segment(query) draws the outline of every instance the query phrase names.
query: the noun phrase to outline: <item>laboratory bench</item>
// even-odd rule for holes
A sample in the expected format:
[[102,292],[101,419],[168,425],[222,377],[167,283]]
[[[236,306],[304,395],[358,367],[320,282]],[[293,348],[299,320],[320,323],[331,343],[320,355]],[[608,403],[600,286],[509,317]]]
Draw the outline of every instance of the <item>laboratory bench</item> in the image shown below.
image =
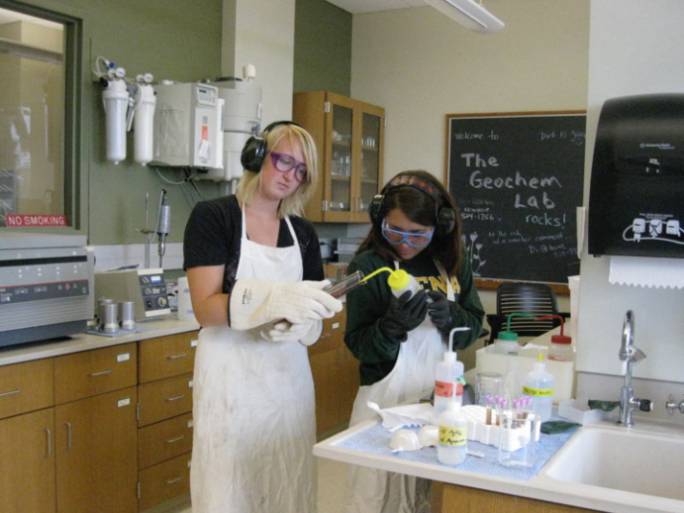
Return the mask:
[[0,351],[0,447],[0,508],[3,513],[37,512],[46,513],[59,512],[70,513],[89,512],[136,513],[189,493],[189,468],[192,443],[192,375],[199,325],[168,317],[136,324],[136,331],[111,337],[82,333],[63,339],[8,348]]
[[[498,464],[496,447],[469,441],[469,449],[479,453],[483,458],[469,456],[459,467],[439,464],[434,446],[415,451],[393,452],[388,448],[392,434],[384,428],[379,419],[360,423],[316,444],[313,451],[316,456],[341,462],[415,476],[432,481],[432,513],[479,513],[483,512],[516,513],[522,511],[536,513],[564,513],[597,511],[619,513],[684,513],[684,493],[680,482],[684,464],[678,456],[684,448],[684,431],[679,425],[663,422],[638,420],[635,426],[628,428],[616,424],[613,419],[596,420],[591,424],[553,435],[541,435],[534,464],[531,468],[509,468]],[[539,345],[546,345],[557,329],[529,341]],[[474,368],[470,373],[472,379],[476,372]]]
[[[156,320],[137,323],[135,332],[121,332],[113,337],[84,333],[58,340],[0,349],[0,441],[0,509],[1,513],[84,513],[96,510],[102,513],[134,513],[157,510],[170,503],[187,500],[189,492],[189,472],[192,447],[192,389],[194,358],[200,325],[169,316]],[[345,427],[358,386],[358,370],[343,341],[345,311],[325,322],[319,342],[308,348],[316,394],[317,432],[320,437]]]

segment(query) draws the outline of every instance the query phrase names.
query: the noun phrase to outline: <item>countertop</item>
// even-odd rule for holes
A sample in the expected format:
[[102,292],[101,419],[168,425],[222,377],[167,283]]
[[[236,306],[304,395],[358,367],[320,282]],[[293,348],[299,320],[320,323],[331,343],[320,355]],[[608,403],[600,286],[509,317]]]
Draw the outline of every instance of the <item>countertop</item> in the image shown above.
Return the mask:
[[[365,421],[313,446],[315,456],[343,462],[415,476],[436,481],[487,490],[500,493],[601,511],[616,513],[681,513],[684,509],[684,501],[562,481],[545,476],[543,469],[534,476],[525,478],[496,469],[497,463],[491,460],[491,455],[486,455],[490,460],[490,470],[481,465],[475,467],[464,464],[458,467],[443,465],[438,462],[434,448],[427,448],[420,451],[433,451],[418,458],[412,457],[407,453],[392,454],[387,447],[391,434],[379,435],[378,421]],[[665,434],[671,427],[657,427],[643,424],[635,429],[650,433],[661,429]],[[616,427],[614,423],[600,423],[607,429],[625,430],[625,427]],[[369,447],[370,440],[375,440],[377,446]],[[385,445],[379,451],[378,445]]]
[[75,334],[67,338],[53,341],[41,342],[0,349],[0,366],[24,362],[106,347],[158,337],[197,330],[201,327],[194,321],[181,321],[173,314],[159,319],[136,323],[136,331],[123,333],[113,337],[84,333]]

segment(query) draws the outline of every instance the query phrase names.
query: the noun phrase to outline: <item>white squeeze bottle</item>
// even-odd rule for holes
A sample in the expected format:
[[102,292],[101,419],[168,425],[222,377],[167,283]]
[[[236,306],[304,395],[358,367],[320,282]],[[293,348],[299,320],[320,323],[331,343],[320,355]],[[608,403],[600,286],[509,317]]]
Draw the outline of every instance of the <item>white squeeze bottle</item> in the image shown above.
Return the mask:
[[[467,421],[461,410],[462,396],[462,385],[460,400],[456,396],[457,386],[451,386],[452,394],[444,411],[437,417],[438,433],[437,457],[439,462],[448,465],[460,465],[467,457]],[[445,354],[444,361],[449,362],[454,361],[456,370],[460,369],[459,378],[463,371],[463,364],[457,360],[456,354],[453,350],[453,336],[455,332],[469,330],[468,326],[451,329],[449,337],[449,349]],[[437,407],[437,395],[435,395],[435,407]],[[452,377],[455,383],[458,378]]]
[[387,282],[394,296],[398,298],[408,290],[411,290],[411,297],[422,288],[421,287],[413,276],[404,270],[403,269],[389,270],[391,275],[387,278]]
[[447,407],[451,401],[457,402],[459,406],[462,405],[463,393],[463,382],[464,366],[462,362],[457,360],[457,356],[455,351],[453,351],[453,333],[461,331],[468,331],[470,327],[459,327],[451,330],[450,332],[448,349],[444,354],[443,360],[438,362],[436,366],[435,373],[434,403],[433,416],[436,419]]
[[463,396],[463,387],[462,383],[458,382],[458,378],[462,376],[464,367],[462,362],[458,361],[454,351],[445,351],[443,360],[437,363],[435,373],[434,404],[434,418],[437,418],[442,412],[446,410],[448,405],[453,401],[461,405]]
[[522,388],[522,394],[532,397],[532,409],[539,417],[542,423],[550,419],[551,415],[555,384],[553,375],[546,370],[543,353],[539,353],[537,357],[538,361],[534,363],[533,370],[528,373]]
[[461,404],[456,399],[454,393],[446,408],[439,416],[437,420],[438,428],[438,433],[437,458],[439,462],[448,465],[459,465],[466,459],[467,453],[467,422],[465,417],[461,411]]

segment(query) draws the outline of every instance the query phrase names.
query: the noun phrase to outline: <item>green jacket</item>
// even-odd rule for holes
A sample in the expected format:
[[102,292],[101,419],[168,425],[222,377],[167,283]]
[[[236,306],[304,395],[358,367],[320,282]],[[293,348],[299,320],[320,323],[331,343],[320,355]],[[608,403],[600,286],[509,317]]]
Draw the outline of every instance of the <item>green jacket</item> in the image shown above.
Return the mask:
[[[355,289],[347,295],[347,317],[345,343],[360,363],[361,385],[370,385],[382,379],[393,369],[401,342],[389,338],[383,334],[379,327],[379,320],[385,315],[392,295],[387,282],[387,272],[370,279],[366,285]],[[457,276],[449,276],[457,299],[451,303],[452,316],[455,320],[455,326],[468,326],[472,330],[454,334],[454,349],[463,349],[478,338],[481,330],[484,313],[477,291],[473,284],[473,278],[469,259],[465,257]],[[447,289],[431,257],[420,254],[411,260],[401,263],[400,267],[415,277],[420,284],[428,290],[439,290],[446,295]],[[382,260],[377,254],[369,250],[355,256],[348,268],[349,273],[360,270],[366,275],[383,266],[394,268],[394,263]]]

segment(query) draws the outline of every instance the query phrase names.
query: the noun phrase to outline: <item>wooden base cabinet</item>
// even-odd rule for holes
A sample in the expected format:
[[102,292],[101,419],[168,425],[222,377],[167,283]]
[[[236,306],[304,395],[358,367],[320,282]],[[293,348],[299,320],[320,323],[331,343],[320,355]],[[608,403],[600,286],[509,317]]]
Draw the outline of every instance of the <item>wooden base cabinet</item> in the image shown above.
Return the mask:
[[344,343],[344,332],[347,312],[343,311],[332,318],[324,321],[323,330],[319,341],[308,349],[315,390],[316,431],[319,439],[345,427],[349,421],[352,406],[359,384],[358,363],[348,349]]
[[62,405],[56,406],[57,501],[59,513],[87,513],[96,512],[119,513],[137,513],[137,429],[136,414],[137,392],[135,386],[122,390],[108,393]]
[[6,419],[0,421],[0,512],[5,513],[53,513],[55,509],[55,473],[54,432],[54,410],[51,408]]
[[522,512],[529,513],[591,513],[595,511],[587,509],[505,494],[457,485],[432,482],[432,513],[518,513]]
[[159,506],[164,508],[173,500],[189,494],[189,473],[193,434],[192,403],[193,372],[195,351],[197,344],[197,332],[190,332],[147,340],[139,343],[139,360],[138,471],[138,506],[140,512]]

